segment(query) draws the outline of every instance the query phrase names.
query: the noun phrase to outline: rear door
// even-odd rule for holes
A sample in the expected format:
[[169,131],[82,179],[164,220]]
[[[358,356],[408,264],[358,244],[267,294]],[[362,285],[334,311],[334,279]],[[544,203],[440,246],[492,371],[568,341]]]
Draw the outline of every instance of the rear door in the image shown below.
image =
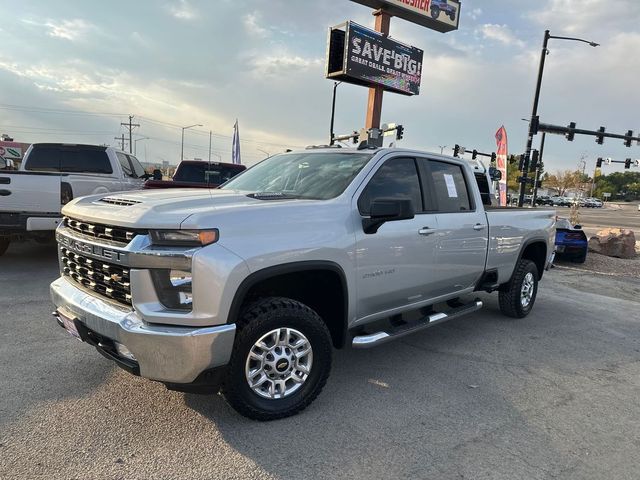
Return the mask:
[[488,241],[488,223],[482,205],[477,205],[473,189],[475,181],[473,177],[467,178],[466,171],[460,163],[428,159],[420,159],[420,165],[424,172],[422,177],[426,182],[425,189],[431,192],[436,211],[438,230],[436,235],[437,245],[434,274],[439,280],[437,293],[444,295],[474,286],[484,272],[486,261]]

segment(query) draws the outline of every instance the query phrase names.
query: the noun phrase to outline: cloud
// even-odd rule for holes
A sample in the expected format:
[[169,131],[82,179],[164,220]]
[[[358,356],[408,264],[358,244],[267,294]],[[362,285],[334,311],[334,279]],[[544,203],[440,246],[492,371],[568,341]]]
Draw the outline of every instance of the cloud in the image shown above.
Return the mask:
[[485,24],[479,27],[478,32],[486,39],[492,40],[507,45],[514,45],[520,47],[524,47],[524,42],[516,37],[508,25],[490,24]]
[[481,8],[475,8],[470,11],[468,11],[467,15],[473,19],[474,20],[475,20],[482,15],[483,12]]
[[51,37],[74,41],[84,38],[90,32],[97,29],[94,25],[82,19],[76,18],[78,19],[57,20],[49,19],[43,22],[29,19],[23,19],[22,22],[34,26],[43,28],[46,30],[46,34]]
[[264,56],[260,55],[253,56],[250,60],[253,73],[258,76],[281,76],[289,71],[306,71],[312,69],[320,69],[324,63],[323,58],[307,58],[284,51],[282,52]]
[[256,37],[263,38],[269,36],[269,31],[260,25],[260,16],[257,12],[253,12],[248,14],[243,17],[243,23],[245,30],[248,34]]
[[179,0],[167,8],[169,12],[174,18],[181,20],[193,20],[196,16],[196,12],[187,0]]

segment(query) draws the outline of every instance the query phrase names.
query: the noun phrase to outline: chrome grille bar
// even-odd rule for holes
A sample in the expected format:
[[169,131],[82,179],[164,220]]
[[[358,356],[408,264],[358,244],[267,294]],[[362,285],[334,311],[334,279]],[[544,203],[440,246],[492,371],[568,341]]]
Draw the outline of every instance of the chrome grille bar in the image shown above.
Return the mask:
[[106,239],[122,243],[123,244],[129,243],[136,235],[145,235],[149,232],[145,230],[131,229],[124,227],[109,226],[81,221],[68,217],[64,217],[63,221],[65,226],[72,230],[92,237]]

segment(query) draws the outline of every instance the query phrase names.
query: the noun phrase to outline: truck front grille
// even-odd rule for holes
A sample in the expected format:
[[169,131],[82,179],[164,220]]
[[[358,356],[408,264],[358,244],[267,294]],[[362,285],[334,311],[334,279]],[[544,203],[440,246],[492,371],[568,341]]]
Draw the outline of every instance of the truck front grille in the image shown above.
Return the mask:
[[70,229],[83,234],[97,238],[107,239],[123,243],[128,243],[137,235],[143,235],[149,233],[145,230],[131,229],[124,227],[110,226],[81,221],[72,218],[66,217],[64,219],[64,225]]
[[131,305],[130,274],[129,269],[124,267],[108,263],[77,254],[61,246],[60,252],[61,252],[62,271],[63,275],[68,277],[77,283],[101,295],[126,305]]

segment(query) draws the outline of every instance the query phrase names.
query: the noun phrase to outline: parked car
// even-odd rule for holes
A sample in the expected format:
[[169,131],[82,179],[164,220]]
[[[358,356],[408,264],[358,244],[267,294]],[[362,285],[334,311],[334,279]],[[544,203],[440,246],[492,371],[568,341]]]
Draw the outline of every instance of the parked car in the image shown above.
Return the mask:
[[[18,171],[0,171],[0,256],[4,253],[13,239],[32,239],[43,242],[53,239],[53,233],[61,219],[61,207],[76,197],[100,193],[104,194],[126,190],[141,189],[147,176],[142,166],[134,156],[111,147],[88,145],[42,143],[32,145],[27,151]],[[105,204],[109,202],[108,197],[100,201]]]
[[451,21],[455,21],[456,17],[457,10],[456,6],[449,4],[447,0],[431,0],[430,9],[431,17],[437,20],[441,12],[448,16]]
[[576,263],[584,263],[586,259],[588,250],[588,241],[586,235],[580,225],[572,226],[570,222],[566,219],[558,219],[556,226],[556,234],[555,238],[556,254],[557,258],[564,258],[572,261]]
[[[327,148],[291,152],[266,159],[217,189],[126,192],[113,196],[98,195],[74,200],[64,207],[65,220],[57,230],[62,276],[50,285],[57,322],[70,333],[93,346],[128,372],[164,383],[169,389],[203,393],[216,393],[220,386],[228,402],[241,414],[262,421],[291,416],[307,407],[321,392],[331,369],[332,348],[376,346],[480,309],[483,305],[473,292],[499,292],[499,307],[506,316],[521,318],[532,312],[539,282],[553,258],[555,211],[551,209],[518,210],[484,205],[476,173],[465,160],[405,149],[347,149]],[[107,229],[112,233],[108,242],[101,237]],[[75,373],[82,376],[83,366],[78,364]]]
[[158,179],[148,180],[144,186],[145,189],[168,188],[215,188],[229,180],[246,169],[245,165],[240,165],[227,163],[211,162],[197,160],[195,161],[183,161],[178,165],[171,181]]

